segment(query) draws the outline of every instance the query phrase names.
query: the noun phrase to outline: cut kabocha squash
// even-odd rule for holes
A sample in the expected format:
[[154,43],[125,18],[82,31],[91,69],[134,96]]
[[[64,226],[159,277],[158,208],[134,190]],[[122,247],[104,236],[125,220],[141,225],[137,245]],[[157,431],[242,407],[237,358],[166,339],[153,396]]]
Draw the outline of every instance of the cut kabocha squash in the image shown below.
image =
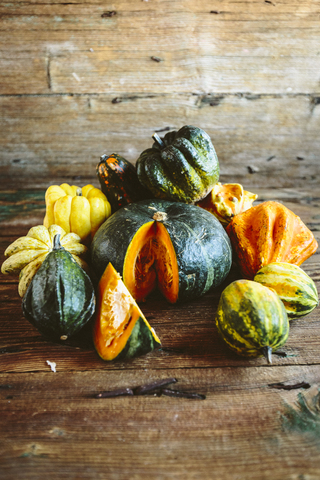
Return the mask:
[[318,246],[315,238],[313,234],[306,226],[299,217],[283,205],[275,201],[266,201],[234,217],[226,228],[236,255],[242,274],[246,278],[252,280],[257,272],[265,265],[275,262],[284,262],[294,264],[299,266],[315,252]]
[[264,355],[267,359],[269,364],[272,362],[272,352],[284,345],[288,337],[289,331],[289,323],[287,314],[283,304],[278,295],[270,289],[256,282],[244,279],[235,281],[225,288],[221,295],[215,319],[218,332],[229,348],[238,354],[243,356],[254,357]]
[[65,183],[59,186],[54,184],[47,189],[45,194],[46,212],[43,224],[48,228],[53,224],[59,225],[64,229],[66,233],[76,233],[84,242],[89,243],[99,227],[111,214],[111,206],[103,192],[99,189],[90,184],[83,187],[82,188]]
[[244,190],[242,185],[233,183],[225,184],[217,183],[212,189],[211,191],[204,199],[197,203],[198,206],[207,210],[216,216],[223,225],[228,225],[234,216],[247,210],[252,207],[253,202],[258,198],[258,195]]
[[138,177],[141,183],[157,198],[188,203],[193,203],[205,197],[216,183],[219,177],[219,162],[214,147],[208,134],[200,128],[191,126],[184,126],[178,131],[169,132],[161,139],[156,133],[153,137],[155,141],[153,147],[142,152],[136,163]]
[[154,330],[149,324],[138,306],[111,263],[109,263],[100,280],[98,288],[98,299],[93,331],[93,339],[96,350],[101,358],[106,361],[119,360],[123,360],[146,354],[162,345]]
[[254,277],[254,281],[272,289],[277,293],[284,304],[286,310],[289,318],[295,318],[304,316],[310,313],[319,303],[318,293],[314,282],[299,266],[283,262],[271,263],[261,268]]
[[226,278],[231,266],[231,247],[228,237],[219,221],[208,212],[195,206],[182,203],[157,200],[146,200],[123,207],[110,217],[98,230],[91,245],[91,261],[93,270],[99,278],[110,261],[121,275],[125,284],[132,295],[138,301],[143,301],[157,286],[169,302],[184,301],[199,297],[209,290],[212,286],[217,286]]
[[102,155],[96,169],[96,171],[101,187],[102,191],[106,196],[111,205],[112,212],[114,213],[120,208],[130,203],[149,198],[152,194],[143,187],[138,178],[135,166],[124,158],[117,154],[114,153],[110,155]]
[[89,270],[87,263],[81,258],[86,255],[88,248],[80,242],[81,240],[77,234],[73,233],[67,234],[59,225],[52,225],[47,229],[43,224],[30,228],[26,236],[20,237],[7,247],[4,253],[7,258],[3,263],[0,271],[4,274],[19,274],[19,282],[18,291],[20,296],[23,297],[32,279],[46,257],[53,248],[53,241],[56,234],[60,234],[61,244],[67,251],[71,253],[75,261],[85,270]]
[[42,264],[34,276],[23,298],[22,305],[23,314],[38,331],[46,337],[53,341],[65,340],[79,332],[93,316],[95,309],[95,294],[93,286],[89,277],[73,258],[71,254],[62,247],[60,241],[60,234],[56,234],[54,238],[52,251],[47,255]]

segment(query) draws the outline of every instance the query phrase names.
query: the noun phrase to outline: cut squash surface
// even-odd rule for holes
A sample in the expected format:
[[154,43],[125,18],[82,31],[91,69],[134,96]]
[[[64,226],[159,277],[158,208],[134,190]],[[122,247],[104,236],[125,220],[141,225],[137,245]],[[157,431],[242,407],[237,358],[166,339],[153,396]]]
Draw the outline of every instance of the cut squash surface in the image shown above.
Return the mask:
[[147,353],[160,346],[161,343],[155,332],[149,324],[119,275],[114,268],[111,263],[109,263],[99,283],[98,294],[98,301],[97,310],[93,333],[95,347],[100,357],[107,361],[129,358]]
[[149,293],[158,287],[169,302],[175,303],[178,297],[179,283],[178,266],[175,251],[167,229],[162,223],[152,221],[143,225],[137,232],[130,243],[125,257],[123,273],[125,283],[135,299],[139,301],[145,300]]

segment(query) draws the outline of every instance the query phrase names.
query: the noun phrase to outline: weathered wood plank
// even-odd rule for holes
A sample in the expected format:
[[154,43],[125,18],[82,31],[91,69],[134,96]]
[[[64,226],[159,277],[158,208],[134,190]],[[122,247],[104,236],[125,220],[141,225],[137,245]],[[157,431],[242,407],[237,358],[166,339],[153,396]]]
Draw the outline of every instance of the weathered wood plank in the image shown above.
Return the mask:
[[[227,1],[217,4],[217,10],[212,10],[204,0],[200,2],[185,1],[171,2],[158,0],[154,2],[133,2],[122,0],[108,10],[103,2],[88,2],[46,4],[39,2],[1,4],[1,27],[6,47],[0,60],[0,92],[4,94],[64,92],[79,93],[114,91],[122,93],[220,92],[287,93],[310,93],[319,92],[318,72],[320,59],[319,50],[320,31],[318,27],[319,6],[315,3],[305,2],[296,3],[284,2],[273,6],[265,2],[239,2]],[[160,58],[159,62],[152,61],[151,57]]]
[[177,129],[186,124],[199,126],[208,132],[216,148],[220,163],[222,181],[238,182],[251,187],[263,187],[267,184],[269,188],[296,188],[308,185],[317,185],[320,167],[317,153],[320,149],[319,129],[320,121],[320,107],[316,98],[302,95],[292,96],[212,95],[119,95],[114,93],[105,95],[45,96],[0,97],[0,108],[6,115],[0,118],[1,138],[0,179],[7,188],[16,188],[22,180],[29,183],[37,178],[41,183],[31,185],[46,188],[49,182],[64,181],[74,182],[73,178],[84,179],[95,178],[95,170],[101,154],[116,152],[134,163],[142,151],[152,145],[151,135],[156,131],[163,135],[167,129]]
[[[319,478],[320,471],[319,448],[319,432],[311,428],[309,417],[318,418],[312,411],[312,403],[317,401],[317,388],[320,382],[319,367],[289,367],[220,369],[166,370],[156,371],[148,369],[144,371],[51,373],[1,375],[0,422],[3,439],[0,460],[2,479],[61,478],[107,478],[120,480],[129,478],[172,479],[212,479],[213,471],[215,478],[234,480],[241,478],[270,480],[296,479],[299,475],[312,480]],[[182,391],[203,393],[207,398],[202,401],[165,397],[139,396],[97,400],[93,397],[99,392],[125,386],[134,387],[167,376],[175,376],[179,382],[173,386]],[[302,381],[309,383],[311,388],[307,390],[279,390],[269,386],[275,383],[295,384]],[[310,410],[301,411],[295,403],[299,392],[310,405]],[[293,408],[300,423],[296,422],[289,407]]]

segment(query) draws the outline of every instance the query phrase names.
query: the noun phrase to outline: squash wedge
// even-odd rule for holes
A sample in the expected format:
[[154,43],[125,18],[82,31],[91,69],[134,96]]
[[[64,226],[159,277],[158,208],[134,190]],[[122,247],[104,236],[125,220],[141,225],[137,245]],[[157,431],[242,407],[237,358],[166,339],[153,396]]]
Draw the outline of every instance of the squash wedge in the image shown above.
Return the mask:
[[155,332],[146,319],[132,296],[111,263],[109,263],[102,276],[99,282],[98,289],[98,297],[96,315],[93,330],[93,339],[96,351],[102,359],[106,361],[119,360],[125,360],[148,353],[162,345]]

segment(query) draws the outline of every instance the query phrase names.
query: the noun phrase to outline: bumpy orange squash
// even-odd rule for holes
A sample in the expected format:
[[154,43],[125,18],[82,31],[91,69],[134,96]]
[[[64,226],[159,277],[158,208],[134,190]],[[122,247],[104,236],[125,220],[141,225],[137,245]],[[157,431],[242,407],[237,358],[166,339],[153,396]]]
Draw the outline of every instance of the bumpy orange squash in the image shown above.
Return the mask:
[[211,191],[204,199],[197,203],[198,206],[207,210],[217,217],[220,222],[224,225],[228,225],[234,216],[247,210],[252,207],[253,202],[257,199],[258,195],[245,190],[244,190],[242,185],[234,183],[222,184],[219,182],[213,187]]
[[275,201],[266,201],[236,216],[229,224],[226,229],[237,257],[240,268],[244,277],[248,279],[253,279],[256,273],[265,265],[275,262],[286,262],[300,266],[306,260],[317,250],[318,245],[313,234],[306,226],[301,219],[285,206]]

